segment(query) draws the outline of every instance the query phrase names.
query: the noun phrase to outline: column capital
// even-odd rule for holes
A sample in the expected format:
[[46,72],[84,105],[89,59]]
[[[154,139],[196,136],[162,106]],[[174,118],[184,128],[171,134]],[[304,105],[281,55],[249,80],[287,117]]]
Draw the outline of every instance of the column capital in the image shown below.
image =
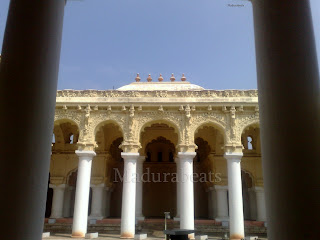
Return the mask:
[[137,160],[139,160],[137,161],[143,163],[145,161],[146,157],[144,156],[139,156]]
[[77,156],[82,157],[88,157],[92,158],[97,155],[96,154],[94,151],[88,150],[76,150],[75,152]]
[[242,158],[243,154],[242,152],[227,152],[224,154],[224,158],[231,161],[236,161],[240,162]]
[[104,188],[105,186],[105,184],[103,183],[99,184],[91,184],[90,187],[93,188]]
[[65,189],[67,185],[65,184],[56,185],[54,184],[49,184],[49,188],[56,189]]
[[253,188],[255,192],[264,192],[264,188],[262,187],[255,187]]
[[122,151],[121,156],[124,160],[125,161],[139,160],[137,159],[140,157],[139,153],[123,152]]
[[196,156],[196,152],[178,152],[178,157],[180,161],[183,160],[192,160],[193,162],[193,158]]
[[139,149],[141,149],[141,144],[138,142],[124,141],[124,143],[123,141],[119,147],[120,148],[126,153],[138,153]]
[[228,191],[228,186],[216,185],[214,185],[213,188],[217,191]]

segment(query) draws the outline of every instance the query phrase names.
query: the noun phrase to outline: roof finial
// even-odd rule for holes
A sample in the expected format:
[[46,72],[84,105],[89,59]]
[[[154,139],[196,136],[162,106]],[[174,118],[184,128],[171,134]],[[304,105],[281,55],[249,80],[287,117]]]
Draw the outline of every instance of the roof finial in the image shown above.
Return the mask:
[[186,81],[186,78],[183,72],[182,76],[181,81]]
[[174,82],[175,80],[175,79],[173,72],[170,78],[171,82]]
[[151,74],[149,74],[147,80],[149,82],[151,82],[152,81]]
[[158,79],[159,82],[162,82],[164,80],[161,73]]
[[138,72],[137,75],[135,79],[136,82],[140,82],[141,79]]

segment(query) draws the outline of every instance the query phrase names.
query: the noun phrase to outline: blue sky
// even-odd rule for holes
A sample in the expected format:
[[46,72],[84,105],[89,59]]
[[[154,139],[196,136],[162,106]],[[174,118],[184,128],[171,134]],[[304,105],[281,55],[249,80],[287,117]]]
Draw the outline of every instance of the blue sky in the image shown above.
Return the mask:
[[[156,82],[160,72],[167,82],[173,72],[178,80],[184,72],[189,81],[209,89],[253,89],[257,88],[252,11],[251,2],[236,0],[131,0],[69,0],[65,10],[64,26],[60,68],[58,89],[109,89],[116,88],[133,82],[138,71],[145,82],[149,72]],[[320,0],[311,0],[312,9],[318,56],[320,61]],[[0,0],[0,40],[1,48],[9,0]],[[243,4],[243,7],[229,7],[228,4]]]

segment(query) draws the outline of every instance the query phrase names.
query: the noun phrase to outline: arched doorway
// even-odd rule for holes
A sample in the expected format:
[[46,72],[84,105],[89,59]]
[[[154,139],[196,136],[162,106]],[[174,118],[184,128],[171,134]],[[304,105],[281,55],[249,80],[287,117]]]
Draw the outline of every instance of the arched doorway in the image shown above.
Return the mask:
[[123,138],[121,137],[115,140],[114,140],[110,147],[110,153],[112,157],[113,161],[112,166],[111,163],[109,169],[112,181],[112,187],[110,199],[110,203],[112,203],[112,207],[110,209],[110,217],[119,218],[121,217],[122,200],[122,196],[123,182],[119,180],[121,179],[119,178],[123,176],[124,167],[124,163],[122,158],[121,155],[122,150],[119,147],[123,140]]
[[177,191],[176,164],[174,160],[177,154],[176,151],[176,146],[178,142],[178,135],[175,128],[168,122],[154,122],[144,127],[140,135],[140,139],[142,147],[140,155],[147,157],[143,165],[143,176],[142,211],[143,215],[148,218],[163,218],[165,212],[170,212],[170,216],[176,216],[177,210]]
[[252,206],[250,206],[256,203],[254,202],[253,202],[252,198],[250,195],[250,190],[253,186],[253,182],[252,178],[249,173],[246,172],[242,170],[241,172],[242,186],[243,205],[243,209],[244,219],[247,220],[255,220],[253,219],[252,219],[252,215],[251,210],[252,212]]
[[207,123],[200,126],[196,131],[194,136],[195,140],[195,143],[198,147],[196,151],[197,154],[194,160],[194,172],[198,178],[194,185],[195,218],[199,218],[212,219],[216,214],[216,201],[215,196],[213,190],[212,190],[215,184],[222,184],[216,182],[216,173],[220,173],[220,177],[226,177],[226,163],[223,157],[224,151],[223,153],[224,137],[221,129],[214,124],[210,123]]
[[104,172],[105,179],[104,183],[107,187],[104,198],[106,202],[104,216],[117,218],[121,218],[122,192],[122,183],[121,179],[123,175],[123,160],[121,156],[122,149],[119,148],[123,140],[123,132],[120,126],[114,121],[108,120],[101,123],[96,127],[95,132],[95,138],[97,145],[95,151],[98,157],[103,156],[105,166],[97,165],[94,167],[101,167],[105,168],[105,174]]
[[208,198],[209,200],[207,188],[208,188],[207,178],[201,179],[202,175],[208,176],[209,169],[208,168],[208,156],[211,151],[211,149],[207,141],[203,140],[203,139],[199,137],[195,139],[195,144],[199,147],[196,151],[197,154],[194,160],[194,172],[198,177],[194,183],[194,196],[195,214],[195,218],[199,219],[204,218],[209,218],[208,207]]
[[159,137],[149,143],[146,147],[146,161],[144,165],[143,171],[145,175],[143,186],[143,213],[145,217],[163,217],[165,212],[170,212],[173,217],[176,213],[176,184],[172,178],[176,171],[176,165],[174,161],[175,149],[174,144],[165,138],[163,137]]
[[260,135],[260,131],[258,123],[254,123],[246,127],[243,131],[241,137],[243,148],[243,156],[241,161],[242,173],[243,198],[244,216],[245,220],[256,220],[257,216],[256,201],[256,194],[255,187],[263,185],[262,167],[261,156]]

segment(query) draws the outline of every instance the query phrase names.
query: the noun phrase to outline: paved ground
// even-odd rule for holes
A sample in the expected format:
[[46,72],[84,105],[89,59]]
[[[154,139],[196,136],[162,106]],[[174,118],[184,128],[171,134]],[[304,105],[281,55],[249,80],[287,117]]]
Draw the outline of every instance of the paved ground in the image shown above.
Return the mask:
[[[47,238],[43,238],[43,240],[58,240],[73,239],[75,240],[80,239],[84,239],[82,238],[71,238],[71,235],[69,234],[60,234],[56,233],[58,234],[53,234],[49,237]],[[98,240],[119,240],[120,236],[121,235],[113,234],[99,234],[99,238],[95,238]],[[161,237],[148,237],[148,240],[162,240],[165,238]],[[209,235],[209,240],[218,240],[222,239],[218,237],[210,237]],[[261,238],[261,240],[268,240],[265,238]]]

